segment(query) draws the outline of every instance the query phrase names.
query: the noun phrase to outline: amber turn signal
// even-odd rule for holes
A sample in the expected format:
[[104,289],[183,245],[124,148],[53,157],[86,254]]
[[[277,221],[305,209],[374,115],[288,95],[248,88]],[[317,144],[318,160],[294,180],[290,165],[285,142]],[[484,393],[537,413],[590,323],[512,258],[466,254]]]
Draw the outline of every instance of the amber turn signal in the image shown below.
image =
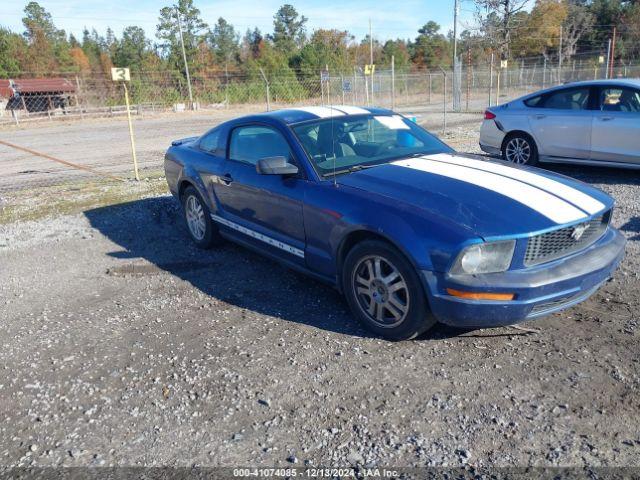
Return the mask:
[[453,296],[473,300],[482,300],[505,301],[509,301],[514,299],[515,295],[511,293],[494,293],[472,292],[468,292],[447,288],[447,293]]

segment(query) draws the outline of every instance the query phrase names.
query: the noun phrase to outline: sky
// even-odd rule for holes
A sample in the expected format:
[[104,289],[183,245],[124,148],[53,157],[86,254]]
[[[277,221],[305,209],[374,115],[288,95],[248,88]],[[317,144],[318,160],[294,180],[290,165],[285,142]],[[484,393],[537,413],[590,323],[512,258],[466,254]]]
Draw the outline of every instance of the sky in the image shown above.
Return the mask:
[[[242,36],[248,28],[258,27],[264,34],[272,31],[273,15],[282,4],[289,3],[308,18],[307,29],[309,33],[318,28],[334,28],[348,31],[360,39],[368,33],[370,18],[374,38],[383,41],[390,38],[416,38],[418,29],[428,21],[433,20],[440,24],[444,34],[453,29],[453,10],[454,0],[320,0],[194,0],[195,6],[201,10],[202,17],[208,25],[213,25],[219,17],[223,17],[232,24]],[[85,0],[41,0],[40,5],[50,12],[57,27],[80,37],[85,26],[90,29],[94,26],[102,36],[108,26],[119,36],[124,26],[137,25],[143,28],[148,37],[155,39],[155,29],[160,8],[170,5],[176,0],[153,1],[149,0],[113,0],[109,1]],[[0,15],[0,25],[17,32],[24,31],[21,21],[26,0],[14,0],[3,5]],[[475,8],[471,0],[460,0],[459,31],[473,24]]]

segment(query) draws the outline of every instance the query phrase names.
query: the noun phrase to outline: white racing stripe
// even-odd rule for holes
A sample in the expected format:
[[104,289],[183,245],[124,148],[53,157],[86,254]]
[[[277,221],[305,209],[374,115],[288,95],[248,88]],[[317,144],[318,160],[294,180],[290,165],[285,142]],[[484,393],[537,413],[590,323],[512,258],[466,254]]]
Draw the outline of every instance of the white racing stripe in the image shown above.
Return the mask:
[[333,106],[334,109],[337,109],[349,115],[370,114],[368,110],[358,107],[342,105],[336,105],[338,106]]
[[512,199],[543,215],[558,224],[563,224],[573,222],[585,218],[586,214],[569,203],[543,190],[517,180],[486,171],[478,170],[459,165],[421,158],[392,162],[392,165],[428,172],[465,182],[493,191]]
[[343,116],[346,114],[339,109],[326,107],[310,106],[312,107],[299,107],[292,109],[306,112],[317,116],[320,118],[326,118]]
[[520,169],[494,163],[452,155],[444,154],[437,154],[423,157],[431,160],[435,160],[463,166],[467,166],[494,173],[522,181],[547,191],[564,199],[590,214],[594,214],[603,210],[606,206],[596,199],[576,189],[559,182],[535,173]]

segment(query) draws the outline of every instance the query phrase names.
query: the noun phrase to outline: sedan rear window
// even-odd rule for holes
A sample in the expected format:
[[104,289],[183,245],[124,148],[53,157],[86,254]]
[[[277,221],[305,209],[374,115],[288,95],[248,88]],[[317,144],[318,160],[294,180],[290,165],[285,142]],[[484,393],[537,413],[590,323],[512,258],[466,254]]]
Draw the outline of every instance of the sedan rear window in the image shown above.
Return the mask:
[[580,87],[557,90],[546,95],[543,106],[545,108],[564,110],[586,110],[588,106],[590,91],[590,87],[586,86],[587,87]]

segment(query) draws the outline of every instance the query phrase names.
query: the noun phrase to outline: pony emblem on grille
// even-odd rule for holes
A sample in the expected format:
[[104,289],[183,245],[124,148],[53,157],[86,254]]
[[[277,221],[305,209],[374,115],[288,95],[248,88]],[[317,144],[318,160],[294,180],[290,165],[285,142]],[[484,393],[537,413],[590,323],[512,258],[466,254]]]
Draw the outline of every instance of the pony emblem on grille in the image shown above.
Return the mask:
[[589,229],[590,225],[589,223],[585,223],[574,227],[570,235],[572,239],[577,241],[581,239],[585,232]]

